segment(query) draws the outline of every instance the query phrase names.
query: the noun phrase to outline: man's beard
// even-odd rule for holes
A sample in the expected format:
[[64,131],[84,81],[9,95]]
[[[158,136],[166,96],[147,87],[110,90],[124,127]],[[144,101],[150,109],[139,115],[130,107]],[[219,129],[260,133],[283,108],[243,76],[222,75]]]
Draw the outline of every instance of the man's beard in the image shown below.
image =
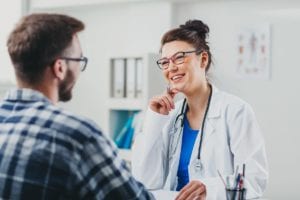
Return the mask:
[[59,101],[66,102],[70,100],[71,100],[72,96],[72,91],[73,87],[72,85],[74,82],[74,76],[71,71],[72,70],[68,69],[67,72],[65,79],[63,80],[62,81],[59,86]]

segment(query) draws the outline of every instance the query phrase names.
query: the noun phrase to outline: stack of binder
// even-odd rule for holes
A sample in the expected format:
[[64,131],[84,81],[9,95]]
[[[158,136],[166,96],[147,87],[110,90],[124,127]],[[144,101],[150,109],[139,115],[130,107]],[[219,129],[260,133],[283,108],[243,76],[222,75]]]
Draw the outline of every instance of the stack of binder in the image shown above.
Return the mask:
[[114,98],[141,98],[143,95],[143,82],[144,78],[143,71],[143,66],[142,59],[140,58],[115,58],[111,60],[112,66],[112,89],[111,96]]

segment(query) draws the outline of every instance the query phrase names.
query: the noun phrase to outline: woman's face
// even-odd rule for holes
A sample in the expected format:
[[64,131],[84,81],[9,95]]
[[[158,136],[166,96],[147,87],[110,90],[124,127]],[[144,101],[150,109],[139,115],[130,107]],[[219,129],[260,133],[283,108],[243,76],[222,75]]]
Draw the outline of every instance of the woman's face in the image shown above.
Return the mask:
[[[175,89],[180,92],[187,94],[193,91],[199,87],[204,80],[206,83],[205,74],[205,67],[207,64],[207,53],[205,52],[198,55],[195,52],[183,54],[177,52],[185,52],[197,50],[190,44],[186,42],[182,41],[173,41],[163,45],[161,53],[161,58],[168,58],[164,61],[168,61],[169,65],[167,69],[163,69],[163,74],[169,84],[171,89]],[[181,59],[181,64],[174,64],[176,59]],[[172,57],[172,60],[168,59]]]

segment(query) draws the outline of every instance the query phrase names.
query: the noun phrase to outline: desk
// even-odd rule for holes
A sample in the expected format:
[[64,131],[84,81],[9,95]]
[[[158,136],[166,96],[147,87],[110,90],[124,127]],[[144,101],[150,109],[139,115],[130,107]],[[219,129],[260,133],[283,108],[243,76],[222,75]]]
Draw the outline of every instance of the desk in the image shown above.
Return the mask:
[[[151,191],[157,200],[174,200],[178,194],[178,192],[176,191],[160,190],[155,190]],[[265,198],[260,198],[262,199],[254,199],[257,200],[269,200]],[[215,200],[217,199],[209,198],[208,196],[207,200]]]
[[174,200],[176,197],[178,193],[177,191],[160,190],[159,190],[155,190],[151,191],[157,200]]

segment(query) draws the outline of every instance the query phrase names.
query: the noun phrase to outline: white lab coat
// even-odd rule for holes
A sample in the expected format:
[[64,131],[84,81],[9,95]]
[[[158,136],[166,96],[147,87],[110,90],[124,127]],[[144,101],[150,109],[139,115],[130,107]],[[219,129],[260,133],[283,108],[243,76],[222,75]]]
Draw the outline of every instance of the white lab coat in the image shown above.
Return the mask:
[[[218,90],[214,85],[213,90],[210,107],[208,112],[204,130],[203,140],[201,154],[201,160],[204,167],[203,173],[196,173],[193,162],[196,160],[199,144],[200,134],[198,134],[193,149],[189,166],[189,174],[190,180],[198,180],[204,183],[207,189],[208,199],[225,199],[225,191],[224,186],[216,171],[219,170],[224,177],[228,175],[233,175],[237,165],[241,166],[244,162],[246,165],[245,183],[247,199],[262,196],[267,184],[268,176],[268,165],[266,155],[264,140],[252,109],[249,104],[234,96]],[[177,173],[179,162],[182,136],[179,131],[175,132],[174,127],[175,118],[180,112],[183,100],[177,102],[174,110],[168,115],[161,115],[148,109],[144,123],[143,132],[137,134],[133,147],[132,164],[132,174],[149,189],[160,189],[175,190],[177,185]],[[172,154],[169,152],[176,152]]]

